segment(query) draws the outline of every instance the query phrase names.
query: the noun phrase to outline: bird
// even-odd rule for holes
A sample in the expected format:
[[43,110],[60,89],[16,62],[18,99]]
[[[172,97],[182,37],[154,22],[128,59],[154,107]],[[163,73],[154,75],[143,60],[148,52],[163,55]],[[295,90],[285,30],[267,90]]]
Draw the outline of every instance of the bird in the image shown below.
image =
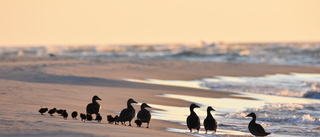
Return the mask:
[[141,127],[142,123],[143,122],[139,119],[138,119],[134,121],[137,125],[137,127]]
[[248,127],[251,134],[255,136],[266,136],[270,134],[271,133],[265,132],[265,131],[263,127],[259,124],[256,123],[256,117],[255,112],[254,114],[253,112],[249,114],[245,117],[252,117],[252,119],[249,124]]
[[39,110],[39,114],[40,112],[42,116],[43,114],[44,113],[48,111],[48,108],[40,108]]
[[82,113],[80,114],[81,120],[82,121],[84,121],[84,123],[86,119],[86,115]]
[[141,108],[142,109],[138,112],[137,117],[142,123],[147,123],[147,127],[145,128],[149,128],[149,124],[151,119],[151,114],[146,108],[146,107],[151,108],[148,104],[144,103],[142,103]]
[[64,110],[62,109],[58,109],[60,110],[56,110],[57,113],[61,115],[63,114]]
[[117,115],[116,114],[114,118],[114,122],[117,126],[119,122],[118,121],[119,116]]
[[132,120],[135,116],[135,109],[132,107],[131,103],[138,103],[131,98],[129,100],[128,98],[127,104],[127,108],[123,109],[120,113],[120,115],[117,121],[118,122],[122,122],[120,123],[125,124],[126,121],[129,121],[129,126],[131,126],[131,122]]
[[109,124],[112,124],[117,120],[118,116],[117,114],[115,117],[112,117],[112,115],[107,115],[107,120]]
[[208,106],[207,109],[207,116],[204,121],[204,127],[206,131],[206,133],[205,131],[206,135],[208,130],[213,130],[214,132],[215,133],[217,129],[217,123],[216,121],[211,114],[210,111],[216,111],[210,106]]
[[51,109],[47,112],[51,115],[49,116],[53,116],[52,113],[53,115],[56,111],[56,108],[52,108],[54,109]]
[[64,110],[62,114],[63,118],[66,120],[68,116],[68,114],[66,110]]
[[91,121],[93,118],[91,114],[87,114],[86,117],[87,121]]
[[71,115],[73,119],[78,119],[76,118],[78,114],[78,112],[77,111],[73,111]]
[[92,101],[92,103],[89,103],[86,108],[87,115],[88,114],[96,114],[97,115],[98,114],[100,109],[100,105],[97,101],[97,100],[101,100],[98,96],[94,95],[96,96],[93,96]]
[[194,108],[200,108],[199,106],[193,103],[190,105],[190,115],[188,116],[186,122],[187,120],[187,126],[189,129],[191,133],[192,131],[192,129],[196,129],[198,134],[200,127],[200,120],[196,113],[194,112]]
[[100,114],[99,113],[96,115],[96,119],[94,120],[97,120],[99,123],[102,119],[102,118]]

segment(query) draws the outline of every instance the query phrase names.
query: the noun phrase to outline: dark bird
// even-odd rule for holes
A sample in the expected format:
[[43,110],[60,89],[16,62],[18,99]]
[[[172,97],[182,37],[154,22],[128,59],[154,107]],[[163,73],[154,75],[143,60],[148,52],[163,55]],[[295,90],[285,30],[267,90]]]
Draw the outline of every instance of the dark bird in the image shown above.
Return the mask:
[[107,115],[107,120],[109,124],[112,124],[117,120],[118,116],[117,115],[114,117],[111,116],[113,115]]
[[196,113],[194,112],[194,108],[200,108],[199,106],[193,103],[190,105],[190,115],[188,116],[186,122],[187,120],[187,126],[189,129],[191,133],[192,131],[192,129],[197,129],[197,133],[199,132],[200,126],[200,120]]
[[56,108],[52,108],[54,109],[51,109],[47,112],[51,115],[49,116],[53,116],[52,113],[53,115],[56,111]]
[[148,104],[144,103],[141,105],[141,110],[138,112],[137,117],[142,123],[147,123],[147,127],[145,128],[149,128],[149,124],[151,119],[151,114],[146,108],[146,107],[151,108]]
[[206,135],[208,130],[213,130],[214,132],[215,133],[217,129],[217,123],[216,121],[211,114],[210,111],[215,111],[210,105],[207,109],[207,116],[204,121],[204,127],[206,131],[206,133],[205,131]]
[[142,123],[143,122],[139,119],[138,119],[134,121],[137,125],[137,127],[141,127]]
[[252,117],[252,119],[248,126],[250,133],[254,135],[255,136],[266,136],[270,134],[270,133],[265,132],[264,128],[259,124],[256,123],[256,117],[255,112],[254,114],[253,112],[249,114],[245,117]]
[[84,121],[84,123],[86,119],[86,115],[82,113],[80,114],[81,120],[82,121]]
[[86,115],[87,121],[92,121],[93,119],[92,115],[90,114],[88,114]]
[[60,110],[56,110],[57,113],[61,115],[63,114],[64,110],[62,109],[58,109]]
[[96,114],[97,115],[98,114],[100,109],[100,104],[95,100],[102,100],[97,96],[95,96],[97,95],[93,96],[92,101],[92,103],[89,103],[86,108],[86,110],[87,114]]
[[77,111],[73,111],[71,115],[73,119],[78,119],[76,118],[78,114],[78,112]]
[[131,103],[137,103],[137,102],[130,98],[127,102],[127,108],[126,108],[122,110],[118,119],[117,122],[122,122],[120,123],[125,124],[126,121],[129,121],[129,126],[131,126],[131,122],[132,120],[135,116],[135,110],[132,106]]
[[40,112],[42,116],[43,114],[44,113],[48,111],[48,108],[40,108],[39,110],[39,114]]
[[96,115],[96,119],[94,120],[97,120],[99,123],[102,119],[102,118],[100,114],[99,113]]
[[66,110],[64,110],[62,114],[63,118],[66,120],[68,116],[68,114]]
[[114,120],[114,121],[117,126],[119,122],[118,121],[119,116],[117,115],[115,115]]

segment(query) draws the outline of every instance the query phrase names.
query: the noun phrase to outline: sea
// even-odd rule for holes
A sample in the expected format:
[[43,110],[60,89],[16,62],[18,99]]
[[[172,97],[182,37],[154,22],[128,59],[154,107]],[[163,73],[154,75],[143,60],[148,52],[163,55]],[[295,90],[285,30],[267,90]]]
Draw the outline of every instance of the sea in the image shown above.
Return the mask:
[[[154,84],[180,86],[211,90],[229,91],[239,93],[233,96],[251,98],[251,100],[238,98],[209,98],[172,94],[168,94],[158,95],[164,98],[173,98],[193,102],[202,107],[195,109],[201,120],[201,124],[206,116],[206,107],[211,106],[216,110],[211,112],[218,123],[218,129],[216,133],[210,132],[206,135],[202,129],[199,133],[190,133],[188,129],[167,128],[166,130],[172,132],[177,132],[194,136],[207,136],[250,135],[247,126],[251,119],[245,116],[253,111],[257,116],[257,123],[261,124],[272,136],[295,136],[299,137],[304,136],[316,137],[320,136],[320,72],[312,74],[292,72],[288,74],[275,74],[256,77],[240,76],[242,77],[219,76],[215,76],[188,81],[178,80],[173,80],[147,79],[142,80],[132,79],[125,79],[134,82],[140,82]],[[108,45],[68,46],[64,45],[60,46],[13,47],[0,47],[0,55],[13,56],[51,56],[74,57],[82,59],[111,59],[120,58],[153,59],[178,60],[204,62],[221,62],[248,63],[282,65],[319,66],[320,66],[320,42],[300,42],[258,43],[207,43],[203,42],[199,44],[165,44],[143,45]],[[163,120],[186,125],[186,118],[190,113],[188,107],[165,106],[158,104],[148,104],[156,109],[152,110],[153,119]]]

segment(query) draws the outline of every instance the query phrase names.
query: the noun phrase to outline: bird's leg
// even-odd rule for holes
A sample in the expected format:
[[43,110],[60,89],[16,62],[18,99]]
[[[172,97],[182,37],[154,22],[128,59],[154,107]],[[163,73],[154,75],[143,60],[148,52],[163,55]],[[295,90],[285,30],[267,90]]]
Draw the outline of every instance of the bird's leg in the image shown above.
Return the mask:
[[207,133],[207,129],[205,133],[206,135]]
[[131,121],[129,121],[129,126],[131,126]]
[[149,123],[148,121],[146,129],[147,128],[149,128]]

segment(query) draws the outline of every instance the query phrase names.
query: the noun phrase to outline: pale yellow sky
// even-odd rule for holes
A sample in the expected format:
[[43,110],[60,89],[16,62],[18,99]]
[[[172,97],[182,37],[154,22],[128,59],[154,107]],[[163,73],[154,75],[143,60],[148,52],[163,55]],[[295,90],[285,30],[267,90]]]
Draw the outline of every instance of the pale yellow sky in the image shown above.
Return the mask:
[[251,42],[298,41],[320,41],[320,0],[53,0],[0,0],[0,46],[13,45],[59,45],[106,44],[139,43],[187,43],[191,42],[196,43],[201,41],[214,42],[218,41],[235,42]]

